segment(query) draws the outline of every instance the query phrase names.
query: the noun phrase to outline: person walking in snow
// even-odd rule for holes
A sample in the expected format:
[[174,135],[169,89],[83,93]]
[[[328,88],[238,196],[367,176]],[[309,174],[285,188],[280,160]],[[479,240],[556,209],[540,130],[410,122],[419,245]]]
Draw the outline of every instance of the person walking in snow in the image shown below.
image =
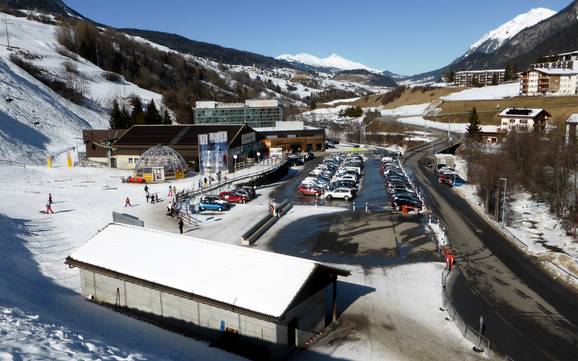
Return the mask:
[[129,207],[133,207],[130,201],[129,197],[126,197],[125,203],[124,207],[131,206]]
[[182,217],[179,217],[179,219],[178,226],[181,234],[183,234],[184,223]]
[[171,185],[169,185],[168,197],[172,197],[173,193],[173,189]]
[[48,204],[52,205],[53,203],[53,201],[51,193],[49,193],[48,200]]
[[147,191],[146,196],[146,202],[149,203],[150,195]]
[[149,189],[148,185],[145,184],[144,190],[146,194],[147,193],[148,194],[149,193]]
[[51,203],[49,201],[46,205],[46,214],[54,214],[54,213],[51,207]]

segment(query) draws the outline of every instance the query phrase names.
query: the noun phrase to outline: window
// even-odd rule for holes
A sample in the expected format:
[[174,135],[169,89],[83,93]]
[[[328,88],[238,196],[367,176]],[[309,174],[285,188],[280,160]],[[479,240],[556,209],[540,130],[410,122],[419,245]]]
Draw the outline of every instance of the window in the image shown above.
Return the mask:
[[520,123],[525,124],[527,123],[527,119],[520,119]]
[[322,144],[318,143],[316,145],[316,150],[322,150]]
[[128,158],[128,163],[131,164],[133,163],[133,158],[128,157],[130,158]]

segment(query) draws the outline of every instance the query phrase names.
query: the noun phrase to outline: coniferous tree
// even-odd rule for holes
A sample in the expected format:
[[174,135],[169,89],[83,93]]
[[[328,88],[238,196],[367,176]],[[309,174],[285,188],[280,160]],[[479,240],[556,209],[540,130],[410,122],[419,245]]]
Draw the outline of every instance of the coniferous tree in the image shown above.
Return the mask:
[[126,129],[130,128],[134,124],[128,111],[125,107],[124,104],[121,108],[121,120],[122,128]]
[[162,116],[162,124],[168,125],[172,124],[172,121],[170,116],[167,110],[165,109],[163,109]]
[[517,78],[517,72],[518,72],[516,64],[513,63],[509,63],[506,65],[504,79],[505,81],[514,80]]
[[154,100],[151,99],[151,100],[147,106],[146,112],[144,115],[144,123],[147,124],[161,124],[162,122],[162,118],[160,114],[155,105]]
[[117,100],[115,99],[113,102],[113,104],[110,115],[109,126],[112,129],[121,129],[123,125],[123,115],[120,108]]
[[142,103],[139,97],[135,96],[131,98],[132,113],[131,111],[131,121],[133,125],[139,124],[143,124],[144,122],[144,113]]
[[467,137],[475,141],[479,141],[481,138],[481,131],[482,131],[477,113],[477,111],[475,107],[474,107],[470,113],[469,122],[469,123],[466,130],[467,130]]

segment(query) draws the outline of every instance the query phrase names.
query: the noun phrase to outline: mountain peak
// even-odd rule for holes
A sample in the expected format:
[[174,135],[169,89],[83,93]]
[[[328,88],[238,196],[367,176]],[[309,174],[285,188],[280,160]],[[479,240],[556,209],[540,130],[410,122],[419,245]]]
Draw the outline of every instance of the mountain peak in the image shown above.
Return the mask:
[[306,53],[300,53],[295,55],[287,54],[279,55],[276,59],[284,60],[293,63],[298,63],[319,68],[325,68],[341,70],[353,70],[362,69],[374,72],[380,72],[363,64],[344,58],[339,55],[334,53],[324,58],[320,58],[316,56]]
[[556,14],[556,12],[552,10],[544,8],[534,8],[525,13],[519,15],[495,29],[487,33],[475,43],[471,45],[466,55],[467,56],[475,52],[490,54],[502,46],[507,41],[512,38],[524,29],[531,27],[544,20]]

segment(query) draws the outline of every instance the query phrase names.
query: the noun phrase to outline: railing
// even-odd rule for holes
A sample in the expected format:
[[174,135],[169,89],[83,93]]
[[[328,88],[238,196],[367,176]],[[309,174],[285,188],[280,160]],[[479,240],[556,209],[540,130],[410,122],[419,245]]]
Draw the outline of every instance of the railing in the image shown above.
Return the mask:
[[455,308],[453,303],[447,293],[447,277],[451,271],[447,270],[442,273],[442,304],[448,314],[450,320],[455,323],[462,334],[462,336],[470,341],[480,349],[488,358],[492,359],[491,343],[489,339],[479,333],[479,331],[466,324],[466,323]]
[[[185,200],[188,204],[189,200],[206,193],[219,189],[230,186],[238,182],[255,177],[268,174],[279,168],[287,161],[283,159],[269,158],[262,161],[254,167],[244,169],[238,172],[232,173],[232,177],[222,178],[220,182],[211,183],[205,187],[202,184],[200,188],[193,188],[185,189],[177,193],[175,197],[175,207],[179,212],[179,216],[183,217],[183,221],[193,225],[198,226],[198,223],[194,217],[190,213],[188,205],[184,206]],[[182,212],[184,207],[185,212]]]

